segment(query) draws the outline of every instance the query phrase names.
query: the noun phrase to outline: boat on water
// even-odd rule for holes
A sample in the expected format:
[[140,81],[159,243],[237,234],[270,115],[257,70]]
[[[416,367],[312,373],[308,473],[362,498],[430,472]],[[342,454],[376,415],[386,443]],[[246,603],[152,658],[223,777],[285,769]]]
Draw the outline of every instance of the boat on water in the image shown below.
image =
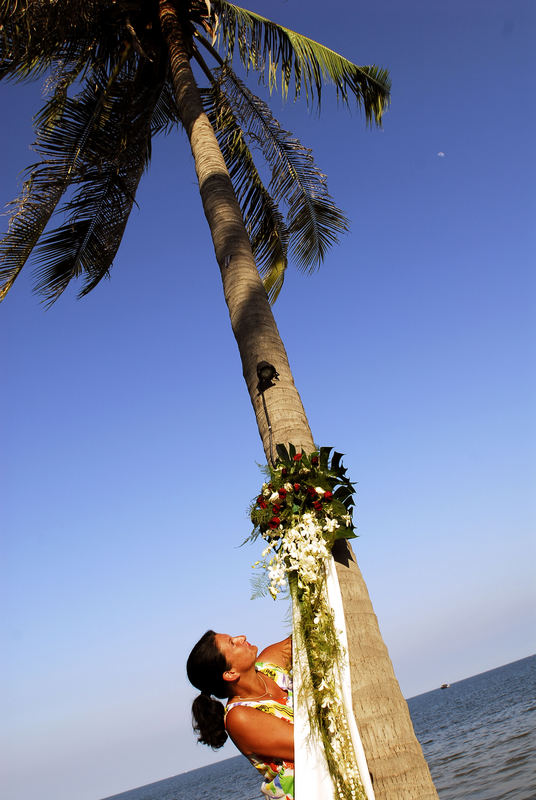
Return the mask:
[[450,688],[450,684],[448,683],[443,683],[442,685],[441,683],[440,689],[445,689]]

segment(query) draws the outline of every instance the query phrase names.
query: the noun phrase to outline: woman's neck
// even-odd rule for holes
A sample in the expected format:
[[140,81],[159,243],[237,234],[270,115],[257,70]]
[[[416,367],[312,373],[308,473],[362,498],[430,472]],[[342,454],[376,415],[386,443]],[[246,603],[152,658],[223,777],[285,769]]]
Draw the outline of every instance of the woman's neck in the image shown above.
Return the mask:
[[233,687],[233,696],[229,699],[234,700],[239,698],[244,699],[262,699],[271,696],[267,681],[264,675],[253,668],[251,671],[241,675],[239,679]]

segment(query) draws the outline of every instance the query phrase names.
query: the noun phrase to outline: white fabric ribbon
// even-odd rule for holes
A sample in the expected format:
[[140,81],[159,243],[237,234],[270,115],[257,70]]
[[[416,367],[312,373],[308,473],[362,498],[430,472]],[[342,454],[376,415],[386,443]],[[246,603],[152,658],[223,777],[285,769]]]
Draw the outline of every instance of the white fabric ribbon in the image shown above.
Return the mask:
[[[300,641],[297,636],[300,626],[294,623],[293,650],[294,725],[295,772],[295,800],[336,800],[334,787],[329,772],[322,743],[318,736],[310,729],[307,705],[307,699],[301,689],[309,669],[304,642]],[[363,748],[352,707],[350,674],[346,628],[340,588],[333,558],[331,557],[326,563],[328,601],[334,616],[335,627],[344,653],[341,666],[341,678],[340,695],[349,726],[357,765],[359,769],[361,781],[368,800],[375,800],[374,793]],[[297,620],[298,609],[293,607],[293,620]]]

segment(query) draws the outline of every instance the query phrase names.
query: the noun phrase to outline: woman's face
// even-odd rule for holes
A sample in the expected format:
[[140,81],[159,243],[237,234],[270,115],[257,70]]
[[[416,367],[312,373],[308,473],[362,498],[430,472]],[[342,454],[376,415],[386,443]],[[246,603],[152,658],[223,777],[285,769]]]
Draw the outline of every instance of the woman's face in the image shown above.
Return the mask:
[[258,650],[258,647],[249,643],[245,635],[232,636],[227,634],[217,633],[215,636],[215,643],[217,647],[224,656],[230,668],[238,672],[242,672],[249,669],[254,666]]

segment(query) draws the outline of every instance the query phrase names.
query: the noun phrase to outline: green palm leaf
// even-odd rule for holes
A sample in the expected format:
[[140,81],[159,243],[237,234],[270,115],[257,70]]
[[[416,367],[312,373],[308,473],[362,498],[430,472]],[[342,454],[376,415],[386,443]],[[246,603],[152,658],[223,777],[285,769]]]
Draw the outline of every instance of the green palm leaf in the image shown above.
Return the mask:
[[288,231],[279,209],[263,183],[245,139],[243,131],[237,121],[231,103],[218,82],[211,89],[202,91],[203,104],[208,117],[213,126],[241,208],[255,258],[261,276],[270,274],[273,268],[283,266],[283,274],[287,263]]
[[280,92],[286,97],[293,82],[295,98],[304,93],[308,104],[312,106],[321,102],[322,86],[327,81],[334,85],[339,98],[348,106],[353,99],[363,108],[367,121],[381,124],[382,114],[389,101],[390,84],[387,71],[376,66],[359,66],[319,43],[254,13],[223,0],[215,0],[213,4],[219,16],[219,33],[227,50],[228,57],[232,58],[237,44],[240,59],[246,70],[253,69],[259,73],[272,90],[280,80]]
[[8,231],[0,243],[0,301],[4,299],[23,267],[51,217],[65,189],[65,182],[62,176],[55,177],[40,174],[39,170],[35,170],[29,180],[25,182],[22,193],[12,204],[17,207],[10,220]]
[[268,296],[270,303],[272,304],[276,301],[283,286],[285,274],[288,261],[279,260],[272,263],[269,271],[263,276],[263,284]]
[[107,276],[121,241],[134,200],[134,196],[145,165],[140,161],[129,164],[128,168],[122,171],[116,166],[104,172],[98,169],[86,173],[83,186],[63,209],[72,213],[64,225],[46,234],[36,249],[36,263],[40,265],[36,272],[36,290],[44,295],[47,304],[54,302],[64,290],[72,279],[84,273],[87,278],[78,296],[83,296],[96,286],[102,278]]
[[162,133],[166,135],[180,124],[179,116],[175,98],[170,80],[167,78],[161,83],[161,90],[153,110],[151,120],[151,131],[153,136]]
[[107,4],[104,0],[94,0],[90,3],[79,0],[65,0],[45,3],[40,0],[0,0],[0,79],[7,77],[16,80],[35,79],[59,62],[65,65],[71,65],[87,59],[89,52],[103,34],[101,20]]
[[[135,198],[140,179],[149,159],[153,114],[164,94],[163,86],[149,79],[154,67],[146,62],[132,75],[116,80],[106,106],[106,112],[100,124],[90,132],[81,157],[81,167],[76,182],[79,186],[61,210],[67,217],[64,224],[46,235],[37,249],[37,291],[43,293],[48,303],[54,302],[72,279],[84,273],[85,281],[79,296],[87,294],[103,277],[107,276],[121,241]],[[70,103],[63,118],[64,128],[72,120],[74,125],[86,102],[92,105],[93,82],[74,103]],[[162,122],[157,119],[154,127],[159,128]]]
[[[89,137],[101,114],[105,112],[110,102],[109,97],[115,76],[124,64],[122,59],[109,77],[101,74],[101,84],[95,75],[92,101],[79,104],[74,100],[67,101],[62,85],[58,86],[58,92],[49,99],[36,119],[37,139],[34,147],[42,156],[42,161],[26,169],[27,177],[21,195],[11,204],[14,208],[7,233],[0,243],[0,301],[7,294],[42,234],[63,194],[82,168],[81,157]],[[71,108],[72,114],[64,113],[67,105]]]
[[306,148],[293,136],[282,128],[265,103],[251,92],[230,69],[223,67],[219,72],[220,81],[245,136],[257,150],[262,152],[271,169],[271,177],[268,190],[277,205],[283,203],[287,208],[286,224],[290,235],[289,248],[299,268],[305,271],[312,271],[321,263],[329,246],[337,241],[340,233],[347,230],[347,219],[334,202],[328,191],[325,177],[316,166],[310,150]]
[[[152,117],[164,93],[162,80],[159,85],[150,76],[159,66],[145,62],[137,70],[124,58],[109,75],[102,70],[93,73],[82,92],[77,97],[61,99],[62,110],[58,119],[56,98],[51,98],[40,114],[37,147],[44,160],[32,168],[31,178],[25,189],[30,198],[19,204],[7,235],[0,244],[0,276],[7,291],[42,234],[58,201],[70,185],[74,191],[61,210],[66,216],[65,224],[44,236],[35,254],[38,266],[36,291],[43,294],[47,303],[54,302],[72,279],[85,272],[86,281],[81,294],[88,293],[108,271],[119,246],[141,176],[149,158]],[[161,128],[161,120],[157,119],[153,127]],[[51,195],[55,202],[42,203]]]
[[43,157],[42,161],[29,167],[26,172],[28,176],[20,196],[11,204],[14,208],[7,233],[0,243],[0,300],[8,292],[37,243],[69,184],[75,177],[79,168],[80,155],[104,101],[102,97],[92,105],[86,104],[77,108],[78,119],[76,125],[64,124],[56,134],[52,123],[57,119],[59,105],[65,106],[65,98],[58,99],[54,96],[44,107],[38,117],[38,134],[35,147]]

